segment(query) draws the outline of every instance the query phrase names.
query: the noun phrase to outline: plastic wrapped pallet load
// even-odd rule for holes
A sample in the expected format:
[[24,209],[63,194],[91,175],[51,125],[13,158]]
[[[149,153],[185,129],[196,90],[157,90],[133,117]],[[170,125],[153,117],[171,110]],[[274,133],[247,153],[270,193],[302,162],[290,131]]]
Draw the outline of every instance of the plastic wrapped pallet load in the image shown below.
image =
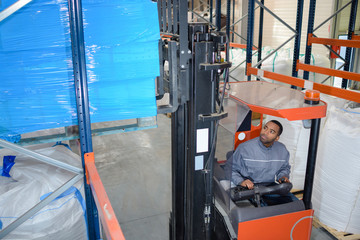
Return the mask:
[[359,149],[360,143],[360,108],[354,109],[348,108],[342,109],[334,107],[330,107],[326,121],[321,133],[320,139],[321,145],[319,145],[312,201],[315,214],[322,223],[337,230],[356,234],[360,233],[360,153]]
[[[13,142],[20,141],[20,134],[46,129],[77,125],[77,118],[75,92],[73,72],[68,3],[66,0],[43,0],[41,1],[31,1],[11,15],[0,22],[0,116],[0,138]],[[151,1],[135,0],[115,0],[109,1],[97,0],[83,1],[83,14],[85,49],[89,98],[89,109],[92,123],[110,121],[156,116],[155,79],[159,74],[159,59],[158,44],[160,37],[157,9],[157,4]],[[4,11],[8,7],[17,2],[17,0],[2,0],[0,6],[0,11]]]
[[[48,195],[73,177],[74,173],[37,161],[21,154],[17,154],[15,159],[15,163],[10,171],[10,177],[0,176],[0,230],[6,227]],[[81,180],[33,216],[7,235],[4,239],[66,239],[87,239],[87,234],[85,216],[85,206],[83,188],[83,181]],[[71,165],[81,168],[81,162],[80,157],[64,146],[60,146],[51,147],[35,150],[36,152]],[[2,149],[0,152],[0,157],[15,153]]]

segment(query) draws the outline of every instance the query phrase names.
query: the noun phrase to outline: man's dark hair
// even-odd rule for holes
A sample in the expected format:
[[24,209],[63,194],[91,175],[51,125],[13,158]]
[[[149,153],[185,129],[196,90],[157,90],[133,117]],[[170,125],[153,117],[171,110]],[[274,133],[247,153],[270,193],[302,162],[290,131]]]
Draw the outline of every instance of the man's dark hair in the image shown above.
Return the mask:
[[279,130],[278,135],[279,137],[281,135],[283,131],[283,127],[281,123],[279,121],[275,120],[272,120],[268,122],[272,122],[279,126]]

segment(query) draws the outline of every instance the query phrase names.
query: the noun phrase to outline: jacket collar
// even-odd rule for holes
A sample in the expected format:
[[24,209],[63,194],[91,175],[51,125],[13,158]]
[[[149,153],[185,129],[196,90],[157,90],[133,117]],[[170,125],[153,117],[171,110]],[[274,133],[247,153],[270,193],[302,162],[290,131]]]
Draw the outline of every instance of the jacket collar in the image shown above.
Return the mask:
[[261,148],[261,149],[266,150],[271,150],[274,144],[274,143],[269,147],[264,146],[262,142],[260,141],[260,137],[257,137],[257,141],[259,145]]

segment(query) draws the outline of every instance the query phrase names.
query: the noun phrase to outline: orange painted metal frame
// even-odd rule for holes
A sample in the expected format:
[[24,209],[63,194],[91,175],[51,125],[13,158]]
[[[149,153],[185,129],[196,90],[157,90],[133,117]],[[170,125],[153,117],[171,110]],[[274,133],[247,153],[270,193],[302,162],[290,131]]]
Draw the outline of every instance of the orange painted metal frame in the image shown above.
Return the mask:
[[238,225],[238,240],[276,240],[283,239],[304,240],[308,240],[311,236],[312,222],[314,210],[311,209],[302,211],[258,219],[244,222],[240,222]]
[[331,76],[334,76],[347,79],[358,81],[360,81],[360,74],[351,72],[332,69],[316,66],[311,65],[307,64],[299,63],[298,61],[297,65],[297,69],[301,69],[305,71],[316,72],[314,73],[319,73]]
[[[230,42],[229,46],[231,47],[245,49],[247,48],[247,45],[245,44],[236,43]],[[254,47],[252,47],[252,50],[256,50],[256,48]]]
[[172,38],[174,36],[163,34],[161,34],[161,37],[164,38]]
[[356,36],[355,39],[347,40],[335,39],[321,38],[313,37],[313,33],[309,33],[308,37],[308,41],[307,45],[310,45],[314,43],[328,45],[343,46],[347,47],[360,48],[360,41]]
[[326,116],[326,109],[327,105],[317,106],[306,108],[306,111],[301,111],[301,108],[283,109],[273,109],[247,103],[240,99],[230,95],[230,97],[247,105],[252,111],[264,114],[270,115],[287,119],[290,121],[300,120],[311,119],[322,118]]
[[94,154],[93,152],[84,154],[86,175],[87,177],[87,181],[90,185],[92,190],[94,199],[98,210],[104,231],[106,235],[107,239],[125,240],[125,238],[118,222],[115,214],[107,195],[98,173],[95,165]]
[[[351,91],[344,89],[334,87],[314,82],[313,85],[313,89],[321,92],[326,94],[353,101],[360,103],[360,92]],[[263,77],[271,79],[282,82],[302,88],[304,88],[306,80],[281,74],[271,72],[263,70],[261,70],[263,73]],[[260,69],[254,68],[248,65],[247,68],[247,75],[253,74],[254,75],[258,75],[258,70]]]
[[[263,114],[261,114],[260,119],[260,124],[257,126],[255,126],[251,124],[251,129],[248,131],[237,132],[235,133],[234,144],[234,150],[242,143],[252,139],[259,136],[262,127],[263,119]],[[243,140],[239,140],[238,136],[239,136],[240,133],[244,133],[245,134],[245,138]]]
[[359,40],[360,42],[360,35],[355,35],[353,32],[352,36],[352,40]]

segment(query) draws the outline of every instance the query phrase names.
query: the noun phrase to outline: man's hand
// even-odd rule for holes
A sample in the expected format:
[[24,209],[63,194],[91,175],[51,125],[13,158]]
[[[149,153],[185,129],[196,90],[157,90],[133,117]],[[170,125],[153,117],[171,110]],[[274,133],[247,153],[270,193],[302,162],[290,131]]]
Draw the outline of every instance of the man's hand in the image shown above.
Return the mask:
[[285,177],[281,177],[278,181],[280,182],[278,183],[289,183],[290,181],[287,177],[283,176]]
[[247,187],[249,189],[253,189],[254,188],[254,184],[251,180],[247,179],[243,181],[240,185],[244,187]]

